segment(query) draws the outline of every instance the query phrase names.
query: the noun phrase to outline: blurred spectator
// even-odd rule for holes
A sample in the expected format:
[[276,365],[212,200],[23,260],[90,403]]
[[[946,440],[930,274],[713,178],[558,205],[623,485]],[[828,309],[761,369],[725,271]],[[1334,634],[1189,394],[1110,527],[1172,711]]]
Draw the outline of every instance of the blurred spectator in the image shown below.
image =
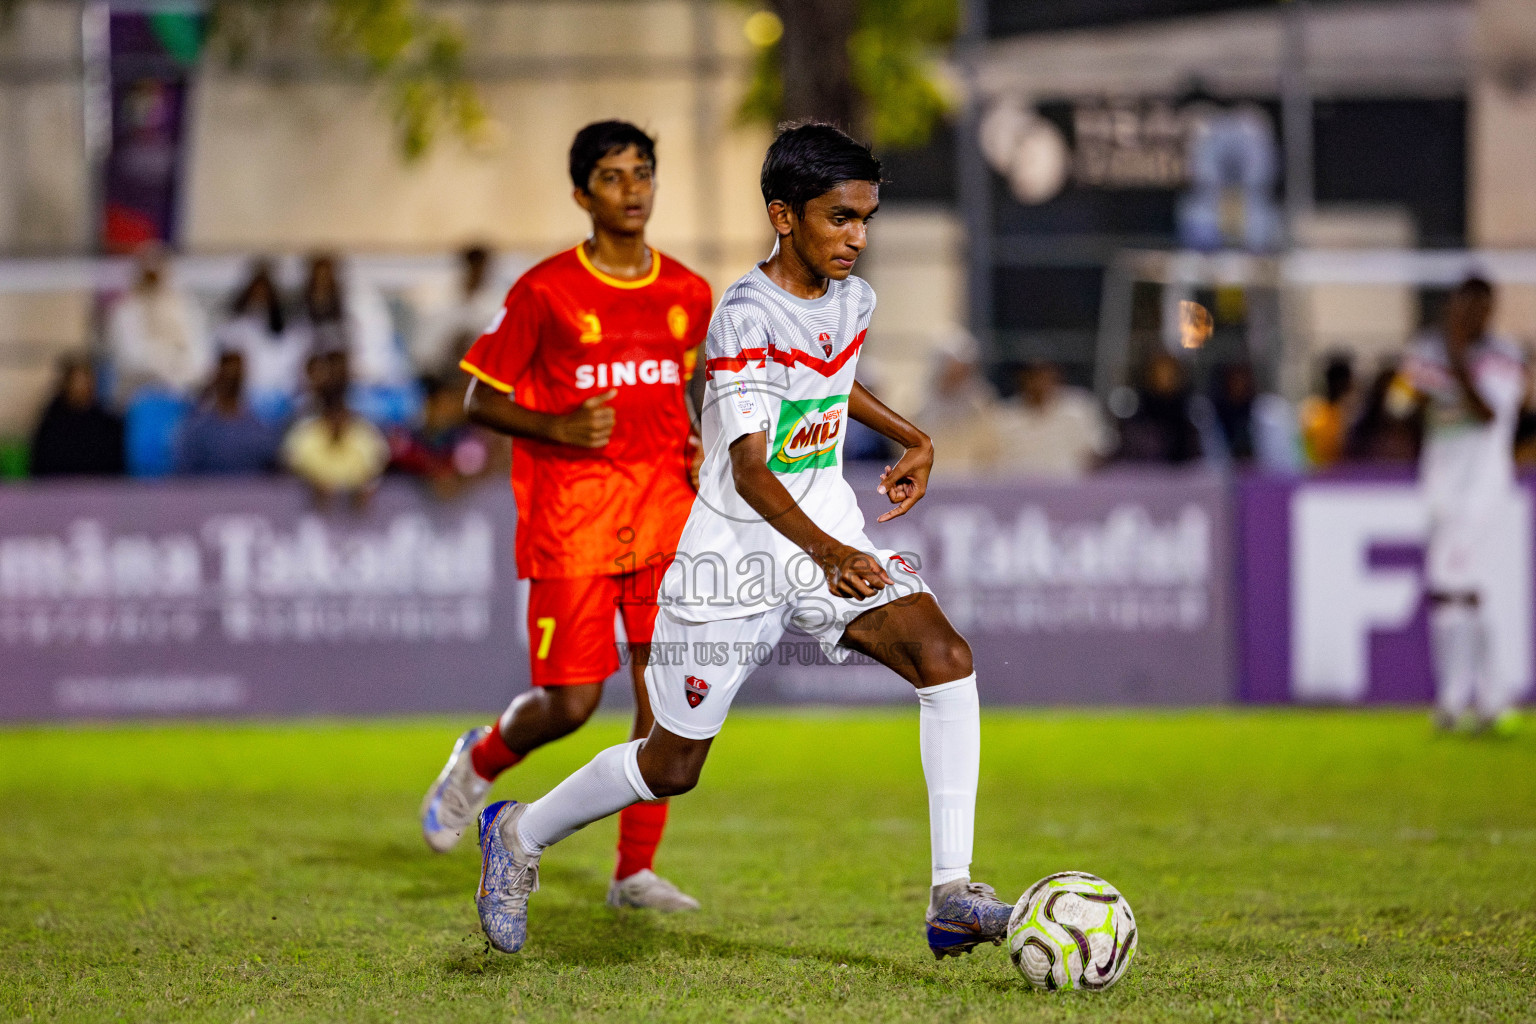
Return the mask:
[[935,454],[933,472],[942,475],[974,474],[991,468],[997,457],[996,419],[998,403],[996,394],[979,372],[976,343],[969,334],[957,331],[941,342],[936,351],[931,391],[916,420],[917,425],[933,439]]
[[320,253],[311,257],[302,296],[303,315],[311,334],[311,353],[347,351],[352,374],[363,384],[397,387],[409,382],[405,358],[396,345],[393,321],[386,303],[376,289],[348,282],[335,255]]
[[125,471],[124,425],[121,418],[103,407],[98,397],[95,375],[89,361],[77,356],[68,356],[61,360],[59,380],[55,392],[45,408],[31,439],[30,474],[35,477],[82,475],[122,475]]
[[1395,416],[1389,408],[1389,397],[1398,374],[1398,366],[1394,360],[1383,365],[1363,397],[1360,416],[1351,429],[1346,442],[1345,458],[1354,461],[1389,463],[1407,463],[1417,460],[1422,427],[1422,412],[1407,416]]
[[323,504],[336,495],[346,495],[361,505],[372,493],[390,458],[389,444],[377,427],[349,409],[345,400],[350,379],[348,354],[342,349],[317,353],[309,359],[306,369],[317,411],[294,425],[283,440],[281,451],[283,464],[309,485]]
[[1136,389],[1130,408],[1116,411],[1122,416],[1119,428],[1120,439],[1116,459],[1127,462],[1181,464],[1198,459],[1202,453],[1199,434],[1191,415],[1191,395],[1182,365],[1170,353],[1158,352],[1153,355],[1146,366],[1142,385]]
[[1195,407],[1197,426],[1203,412],[1208,414],[1208,429],[1202,439],[1202,445],[1209,460],[1219,465],[1256,466],[1273,472],[1294,472],[1300,470],[1302,461],[1297,423],[1290,404],[1278,395],[1259,392],[1255,372],[1250,363],[1240,362],[1218,366],[1212,376],[1212,385],[1208,404],[1198,402]]
[[440,498],[455,497],[468,484],[483,478],[491,469],[490,443],[482,432],[467,422],[464,412],[463,393],[456,378],[426,377],[421,382],[424,398],[421,422],[417,428],[396,430],[390,437],[391,468],[406,474],[422,477]]
[[264,259],[253,263],[250,276],[231,304],[231,319],[220,327],[215,335],[216,349],[222,352],[239,352],[243,357],[246,393],[255,409],[271,418],[277,418],[288,409],[300,389],[310,342],[308,332],[288,314],[275,282],[271,264]]
[[119,399],[126,401],[147,385],[179,395],[189,395],[207,376],[211,361],[206,325],[194,300],[172,285],[162,251],[148,246],[139,254],[135,284],[112,305],[107,324],[107,339],[116,370]]
[[317,254],[311,257],[302,296],[302,310],[310,332],[311,351],[315,353],[344,352],[351,353],[351,338],[336,258],[328,254]]
[[500,310],[505,292],[491,280],[492,254],[486,247],[475,245],[464,248],[459,255],[461,275],[451,299],[425,314],[421,327],[416,333],[411,354],[414,367],[419,374],[457,379],[459,361],[470,345],[487,327]]
[[206,396],[181,426],[177,456],[177,471],[184,474],[247,474],[264,472],[274,468],[281,435],[280,429],[261,420],[248,409],[243,400],[245,359],[240,351],[226,351],[220,355],[213,379]]
[[1019,374],[1019,397],[1004,404],[997,418],[999,451],[998,470],[1009,475],[1067,478],[1082,476],[1092,470],[1112,450],[1112,440],[1095,398],[1086,392],[1063,385],[1059,369],[1049,362],[1035,362],[1024,367]]
[[1335,465],[1343,458],[1348,434],[1356,402],[1356,391],[1351,357],[1342,354],[1330,357],[1323,371],[1322,394],[1307,397],[1300,407],[1301,438],[1307,461],[1313,467],[1323,468]]

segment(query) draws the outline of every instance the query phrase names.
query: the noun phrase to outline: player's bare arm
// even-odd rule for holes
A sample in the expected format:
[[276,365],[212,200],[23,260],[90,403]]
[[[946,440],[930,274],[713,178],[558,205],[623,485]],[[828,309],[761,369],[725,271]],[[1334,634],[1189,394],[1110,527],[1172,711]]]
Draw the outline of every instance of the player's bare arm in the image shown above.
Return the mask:
[[797,546],[808,553],[825,574],[831,591],[840,596],[851,598],[868,598],[891,583],[891,579],[873,556],[838,541],[820,528],[800,507],[767,465],[767,439],[765,431],[740,436],[730,446],[732,476],[737,492],[763,519]]
[[934,452],[931,439],[914,425],[889,408],[860,383],[855,382],[849,398],[849,417],[901,445],[905,451],[894,466],[885,467],[877,492],[887,496],[896,507],[878,517],[877,522],[885,522],[905,513],[923,497],[933,462]]
[[477,380],[472,380],[466,395],[465,406],[467,418],[476,424],[506,435],[589,449],[601,448],[609,443],[615,424],[615,413],[608,405],[618,393],[612,389],[584,400],[576,409],[564,414],[544,413],[521,406],[505,394]]

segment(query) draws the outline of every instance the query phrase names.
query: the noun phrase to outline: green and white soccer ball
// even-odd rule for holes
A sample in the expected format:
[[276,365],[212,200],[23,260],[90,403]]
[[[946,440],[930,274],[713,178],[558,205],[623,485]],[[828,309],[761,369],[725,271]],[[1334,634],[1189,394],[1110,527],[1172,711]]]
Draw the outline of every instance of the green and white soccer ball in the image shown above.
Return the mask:
[[1127,971],[1137,949],[1137,926],[1130,905],[1114,886],[1099,877],[1082,872],[1061,872],[1044,877],[1029,888],[1018,901],[1010,918],[1007,935],[1011,960],[1033,987],[1051,991],[1077,989],[1102,990],[1116,983]]

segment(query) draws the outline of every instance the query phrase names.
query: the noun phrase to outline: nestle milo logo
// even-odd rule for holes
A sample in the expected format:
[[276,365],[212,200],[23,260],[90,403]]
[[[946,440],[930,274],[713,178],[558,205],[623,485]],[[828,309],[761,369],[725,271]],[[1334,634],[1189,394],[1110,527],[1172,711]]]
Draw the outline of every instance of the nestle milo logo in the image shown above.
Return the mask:
[[768,460],[768,468],[781,473],[837,465],[837,445],[843,430],[848,394],[803,401],[786,401],[782,403],[772,450]]

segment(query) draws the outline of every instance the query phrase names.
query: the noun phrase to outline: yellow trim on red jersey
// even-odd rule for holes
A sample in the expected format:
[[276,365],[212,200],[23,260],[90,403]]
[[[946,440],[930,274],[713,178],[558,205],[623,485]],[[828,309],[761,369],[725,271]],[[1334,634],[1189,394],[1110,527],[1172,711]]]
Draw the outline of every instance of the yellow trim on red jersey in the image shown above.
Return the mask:
[[642,279],[626,280],[613,277],[603,272],[594,266],[585,252],[584,242],[575,246],[575,252],[581,265],[598,280],[610,286],[622,289],[639,289],[652,284],[659,276],[661,268],[662,254],[653,247],[649,249],[652,255],[652,268]]
[[467,361],[467,360],[460,360],[459,367],[473,376],[504,393],[511,394],[515,388],[493,377]]

